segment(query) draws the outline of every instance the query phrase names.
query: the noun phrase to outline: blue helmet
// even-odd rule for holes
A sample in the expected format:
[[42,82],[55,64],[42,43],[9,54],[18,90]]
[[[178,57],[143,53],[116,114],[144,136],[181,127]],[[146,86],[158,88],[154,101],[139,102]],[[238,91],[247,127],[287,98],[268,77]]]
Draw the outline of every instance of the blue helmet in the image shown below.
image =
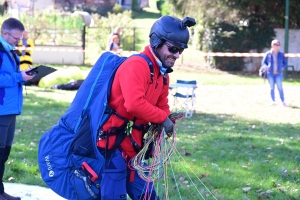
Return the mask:
[[150,37],[150,44],[154,49],[158,47],[167,41],[181,48],[188,48],[189,34],[187,27],[194,26],[196,23],[195,19],[188,17],[187,17],[183,20],[181,20],[175,17],[169,16],[163,16],[157,20],[153,25],[151,29],[149,37]]

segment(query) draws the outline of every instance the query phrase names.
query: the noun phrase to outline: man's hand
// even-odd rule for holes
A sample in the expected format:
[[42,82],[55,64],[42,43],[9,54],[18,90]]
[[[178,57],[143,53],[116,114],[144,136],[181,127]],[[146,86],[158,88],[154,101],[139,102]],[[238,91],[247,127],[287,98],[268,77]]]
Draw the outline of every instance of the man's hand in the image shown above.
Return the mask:
[[269,65],[263,64],[262,66],[265,71],[269,71],[269,67],[270,69]]
[[168,116],[165,121],[160,124],[160,126],[159,131],[161,132],[164,127],[166,134],[169,136],[167,137],[171,137],[173,133],[174,129],[174,124],[169,118]]
[[36,75],[29,75],[25,73],[31,69],[25,69],[27,70],[22,70],[21,73],[24,81],[26,81],[31,79]]

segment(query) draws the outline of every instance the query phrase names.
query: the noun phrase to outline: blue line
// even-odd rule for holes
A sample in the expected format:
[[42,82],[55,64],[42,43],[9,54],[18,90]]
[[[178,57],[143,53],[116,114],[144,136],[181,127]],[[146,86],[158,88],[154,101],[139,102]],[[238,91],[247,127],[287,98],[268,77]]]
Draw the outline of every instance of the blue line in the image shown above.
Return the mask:
[[[112,56],[114,54],[112,54],[108,56],[103,63],[97,76],[92,86],[87,100],[83,109],[81,113],[84,113],[86,108],[88,107],[89,103],[90,100],[94,90],[95,86],[98,81],[99,78],[102,73],[104,66],[108,58]],[[80,117],[79,120],[78,120],[74,130],[75,134],[76,133],[81,121],[82,121],[82,117]]]

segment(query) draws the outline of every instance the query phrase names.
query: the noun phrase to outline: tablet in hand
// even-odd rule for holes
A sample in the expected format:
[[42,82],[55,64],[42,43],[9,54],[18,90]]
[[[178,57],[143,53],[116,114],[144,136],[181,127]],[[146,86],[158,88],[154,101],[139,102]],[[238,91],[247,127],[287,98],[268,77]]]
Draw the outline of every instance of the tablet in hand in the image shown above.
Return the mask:
[[30,70],[25,72],[26,74],[31,76],[37,74],[38,72],[38,68],[36,67]]

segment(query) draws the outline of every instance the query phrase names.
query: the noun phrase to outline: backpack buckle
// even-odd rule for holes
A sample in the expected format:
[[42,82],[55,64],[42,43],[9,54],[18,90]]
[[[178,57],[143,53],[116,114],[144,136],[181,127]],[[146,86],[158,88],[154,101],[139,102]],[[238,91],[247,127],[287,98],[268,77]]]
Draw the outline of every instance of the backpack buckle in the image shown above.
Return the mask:
[[82,165],[82,169],[87,172],[88,176],[92,182],[94,182],[98,179],[98,175],[97,174],[88,164],[89,163],[83,162]]

